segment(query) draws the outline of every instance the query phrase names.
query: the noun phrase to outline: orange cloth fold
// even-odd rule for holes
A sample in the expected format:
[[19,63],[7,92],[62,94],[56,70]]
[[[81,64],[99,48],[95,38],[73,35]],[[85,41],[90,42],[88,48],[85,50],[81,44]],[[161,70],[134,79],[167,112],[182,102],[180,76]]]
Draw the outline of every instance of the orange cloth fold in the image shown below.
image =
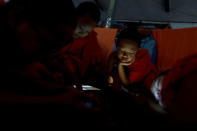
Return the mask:
[[172,68],[172,67],[175,63],[177,61],[183,58],[191,55],[197,53],[197,28],[189,28],[185,29],[179,29],[173,30],[169,29],[165,30],[153,30],[153,35],[157,43],[157,56],[156,65],[160,72],[162,72]]
[[97,32],[97,37],[99,46],[101,47],[102,53],[104,55],[104,59],[105,65],[107,61],[110,54],[111,54],[113,45],[114,45],[116,34],[118,30],[119,29],[115,29],[101,28],[95,28],[95,30],[93,31]]

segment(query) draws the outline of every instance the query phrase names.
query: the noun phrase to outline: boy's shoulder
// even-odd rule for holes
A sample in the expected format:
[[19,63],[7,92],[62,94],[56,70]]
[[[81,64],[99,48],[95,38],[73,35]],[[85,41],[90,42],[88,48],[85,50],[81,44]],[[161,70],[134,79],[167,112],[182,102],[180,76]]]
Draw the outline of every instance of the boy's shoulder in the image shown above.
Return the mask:
[[144,54],[149,54],[149,51],[146,49],[139,49],[139,53]]
[[145,62],[150,61],[151,63],[151,59],[149,51],[146,49],[140,49],[136,55],[136,59],[139,63],[140,60],[140,62],[145,61],[143,62],[147,61]]
[[150,54],[148,50],[146,49],[140,49],[137,54],[136,57],[149,56],[150,58]]
[[94,30],[91,32],[90,32],[89,36],[97,36],[97,32]]

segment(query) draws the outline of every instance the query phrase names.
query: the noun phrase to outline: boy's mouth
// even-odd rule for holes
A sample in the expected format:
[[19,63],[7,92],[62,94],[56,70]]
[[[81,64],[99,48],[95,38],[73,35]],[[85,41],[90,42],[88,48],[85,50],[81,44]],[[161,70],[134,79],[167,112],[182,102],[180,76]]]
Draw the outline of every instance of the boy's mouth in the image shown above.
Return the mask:
[[131,62],[126,59],[121,59],[120,61],[123,63],[128,63]]

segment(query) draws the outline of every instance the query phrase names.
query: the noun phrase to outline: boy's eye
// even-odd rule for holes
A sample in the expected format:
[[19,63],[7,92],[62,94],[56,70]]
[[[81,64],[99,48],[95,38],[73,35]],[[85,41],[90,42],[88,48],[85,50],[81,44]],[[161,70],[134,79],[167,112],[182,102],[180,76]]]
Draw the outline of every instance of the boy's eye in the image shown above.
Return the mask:
[[136,53],[129,53],[130,55],[134,55]]
[[128,51],[130,50],[126,51],[128,50],[123,50],[119,48],[118,51],[122,53],[127,53],[133,55],[135,54],[135,51]]

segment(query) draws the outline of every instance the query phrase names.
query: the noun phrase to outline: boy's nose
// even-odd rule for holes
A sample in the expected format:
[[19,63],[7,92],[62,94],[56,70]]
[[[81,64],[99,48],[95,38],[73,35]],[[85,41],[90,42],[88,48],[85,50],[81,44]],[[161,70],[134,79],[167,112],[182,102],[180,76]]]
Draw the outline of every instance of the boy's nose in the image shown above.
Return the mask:
[[123,52],[123,57],[127,57],[129,55],[125,52]]

